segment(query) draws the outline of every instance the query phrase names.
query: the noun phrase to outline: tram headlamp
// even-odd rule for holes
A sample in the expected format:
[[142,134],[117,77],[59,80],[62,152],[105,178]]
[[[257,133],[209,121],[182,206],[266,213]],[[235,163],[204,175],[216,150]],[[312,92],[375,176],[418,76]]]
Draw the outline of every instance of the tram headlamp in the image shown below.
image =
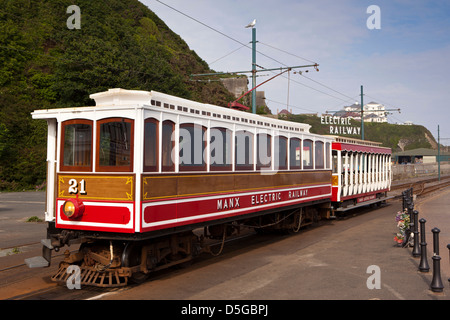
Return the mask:
[[65,215],[69,218],[75,218],[79,217],[84,214],[85,207],[82,201],[78,199],[70,199],[66,201],[65,201],[62,207],[62,210]]

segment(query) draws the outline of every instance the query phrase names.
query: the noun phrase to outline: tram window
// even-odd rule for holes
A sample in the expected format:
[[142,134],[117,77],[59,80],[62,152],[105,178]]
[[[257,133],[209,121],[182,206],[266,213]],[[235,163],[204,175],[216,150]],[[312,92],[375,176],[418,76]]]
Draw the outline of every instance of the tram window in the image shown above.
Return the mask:
[[231,155],[231,131],[224,128],[211,128],[210,133],[210,170],[214,171],[225,170],[231,170],[232,166]]
[[179,147],[180,147],[179,155],[180,159],[180,165],[179,167],[180,171],[206,171],[206,164],[203,157],[205,149],[206,144],[204,139],[205,135],[206,128],[199,125],[189,123],[191,124],[184,124],[180,125]]
[[257,134],[257,169],[266,168],[271,168],[271,136],[267,134]]
[[301,140],[297,138],[291,138],[290,141],[290,169],[300,169],[301,167],[301,151],[300,153],[301,147]]
[[174,148],[174,139],[172,139],[172,133],[173,135],[175,124],[171,121],[167,120],[162,123],[162,135],[161,144],[162,148],[161,163],[163,172],[174,172],[174,163],[172,157],[172,151]]
[[61,171],[92,171],[92,127],[93,129],[92,121],[78,119],[76,120],[69,120],[62,123],[62,137],[61,160]]
[[318,169],[323,169],[324,167],[324,143],[320,141],[316,141],[315,144],[315,157],[314,155],[315,161],[315,168]]
[[312,169],[313,167],[313,151],[312,153],[313,146],[313,142],[310,140],[304,140],[303,143],[303,168],[306,169]]
[[325,145],[325,163],[326,169],[330,169],[330,144],[328,141]]
[[338,173],[338,160],[337,151],[333,151],[332,158],[332,172],[334,173]]
[[274,155],[274,162],[275,168],[276,170],[280,170],[287,169],[287,137],[278,136],[276,138],[275,136]]
[[134,130],[133,125],[134,121],[129,119],[119,118],[112,118],[98,121],[97,146],[97,171],[108,171],[131,172],[133,169],[133,138]]
[[158,143],[158,121],[154,119],[146,119],[144,126],[144,172],[153,172],[158,171],[158,150],[159,152]]
[[237,131],[235,135],[235,170],[253,170],[253,134],[247,131]]

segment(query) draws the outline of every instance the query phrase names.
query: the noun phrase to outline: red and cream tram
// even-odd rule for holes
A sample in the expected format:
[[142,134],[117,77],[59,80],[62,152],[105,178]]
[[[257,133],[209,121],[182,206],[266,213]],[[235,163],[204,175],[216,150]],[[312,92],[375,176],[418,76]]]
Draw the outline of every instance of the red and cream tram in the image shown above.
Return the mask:
[[331,199],[334,212],[344,211],[352,209],[359,206],[377,203],[387,200],[387,193],[390,189],[391,181],[391,148],[380,147],[381,143],[344,137],[333,136],[332,151],[332,195]]
[[[63,280],[69,264],[79,264],[83,273],[82,283],[101,286],[125,285],[129,276],[138,279],[154,270],[189,260],[201,251],[204,236],[223,238],[241,225],[253,226],[257,229],[277,224],[279,228],[299,230],[300,226],[330,215],[330,199],[332,195],[332,144],[335,138],[309,133],[310,125],[285,121],[192,101],[157,92],[112,89],[89,96],[95,100],[96,106],[33,111],[33,119],[46,119],[48,124],[47,159],[48,172],[45,219],[48,223],[47,239],[43,240],[43,256],[27,260],[29,266],[49,266],[52,250],[75,243],[81,243],[79,252],[68,254],[54,280]],[[373,191],[387,187],[386,171],[381,172],[371,156],[369,163],[377,178],[368,179],[364,190],[355,185],[354,175],[346,174],[345,191],[339,191],[338,202],[358,192],[371,197]],[[342,166],[340,158],[352,150],[338,150],[338,167]],[[360,162],[351,156],[350,165],[353,171]],[[191,231],[202,227],[205,235],[199,236]]]

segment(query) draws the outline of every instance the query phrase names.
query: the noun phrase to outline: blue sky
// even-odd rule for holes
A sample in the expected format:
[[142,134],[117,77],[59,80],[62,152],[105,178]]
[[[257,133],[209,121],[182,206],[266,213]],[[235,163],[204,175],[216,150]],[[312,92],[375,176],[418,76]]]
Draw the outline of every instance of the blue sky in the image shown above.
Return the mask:
[[[192,49],[216,71],[251,70],[251,50],[167,7],[166,4],[243,43],[251,42],[251,30],[244,28],[252,19],[257,19],[257,50],[262,53],[257,55],[257,64],[267,68],[302,65],[309,64],[313,61],[319,63],[319,73],[312,69],[306,74],[290,74],[290,83],[287,76],[279,77],[260,87],[265,93],[268,105],[274,113],[285,108],[289,98],[289,109],[296,113],[324,112],[328,110],[336,110],[360,100],[360,85],[364,86],[364,103],[372,101],[383,103],[390,109],[400,108],[402,113],[394,112],[388,116],[390,123],[409,121],[426,126],[437,139],[437,126],[440,125],[441,138],[450,138],[450,18],[450,0],[370,0],[317,0],[313,1],[287,0],[274,1],[264,0],[229,1],[205,0],[140,0],[160,17],[171,29],[182,37]],[[380,29],[368,30],[366,22],[372,15],[366,11],[371,4],[380,7]],[[262,82],[275,74],[261,72],[257,83]],[[443,140],[443,144],[450,144],[450,140]]]

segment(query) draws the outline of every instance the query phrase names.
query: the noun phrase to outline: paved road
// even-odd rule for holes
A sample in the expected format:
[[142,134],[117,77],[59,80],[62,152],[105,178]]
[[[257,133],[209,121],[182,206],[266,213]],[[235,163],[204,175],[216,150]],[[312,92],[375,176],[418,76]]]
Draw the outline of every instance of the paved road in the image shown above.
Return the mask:
[[[450,277],[450,263],[447,262],[450,260],[450,253],[447,247],[450,242],[450,187],[448,187],[443,191],[429,196],[423,199],[416,201],[415,209],[419,212],[419,219],[423,217],[426,221],[425,226],[427,247],[427,251],[430,256],[432,255],[433,245],[433,234],[431,230],[436,227],[440,230],[439,237],[439,248],[441,259],[441,267],[443,282],[450,297],[450,287],[448,286],[449,282],[447,281]],[[432,261],[431,258],[428,262],[431,269],[432,267]]]
[[45,203],[45,192],[16,192],[12,193],[4,192],[0,194],[0,249],[19,246],[37,242],[46,237],[46,223],[27,222],[28,218],[35,216],[44,219]]

